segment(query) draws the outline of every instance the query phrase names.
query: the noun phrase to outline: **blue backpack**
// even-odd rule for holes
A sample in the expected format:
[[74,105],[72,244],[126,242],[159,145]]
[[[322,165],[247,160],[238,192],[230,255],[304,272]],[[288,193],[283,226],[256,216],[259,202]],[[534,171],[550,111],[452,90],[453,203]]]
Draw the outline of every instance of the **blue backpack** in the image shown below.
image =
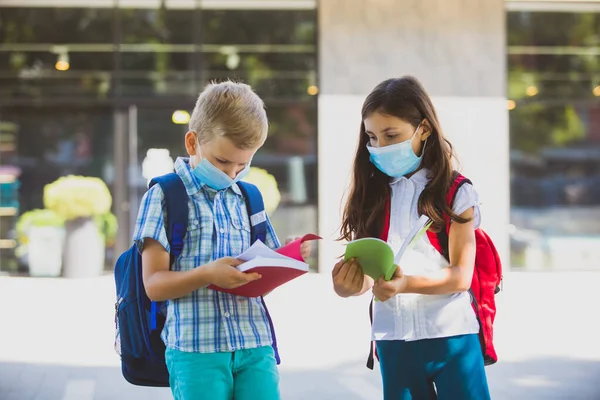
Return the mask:
[[[153,302],[147,297],[142,278],[142,258],[135,244],[120,256],[116,263],[114,271],[117,299],[115,306],[115,320],[116,330],[115,349],[121,357],[123,377],[132,384],[142,386],[169,387],[169,375],[165,361],[165,345],[160,336],[165,323],[165,304]],[[159,184],[164,194],[168,221],[166,221],[166,233],[171,247],[170,256],[171,266],[182,252],[188,221],[188,196],[183,183],[177,174],[171,173],[153,179],[149,186]],[[261,193],[256,186],[245,182],[237,182],[243,194],[251,222],[251,243],[257,240],[266,241],[266,220],[260,217],[264,212],[264,205]],[[277,363],[280,363],[273,324],[263,298],[260,298],[267,315],[273,339],[273,346]]]

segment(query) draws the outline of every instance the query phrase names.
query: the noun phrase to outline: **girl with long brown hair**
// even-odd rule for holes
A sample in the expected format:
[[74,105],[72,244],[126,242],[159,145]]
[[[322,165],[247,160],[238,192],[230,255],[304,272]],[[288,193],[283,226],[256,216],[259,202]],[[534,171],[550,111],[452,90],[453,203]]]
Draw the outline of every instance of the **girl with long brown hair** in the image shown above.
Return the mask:
[[397,252],[422,214],[428,216],[433,223],[430,229],[437,231],[445,228],[445,214],[452,218],[449,234],[449,262],[434,248],[425,234],[404,253],[392,279],[386,282],[382,277],[375,281],[364,274],[357,260],[339,261],[332,272],[335,292],[342,297],[357,296],[372,290],[375,298],[372,332],[380,362],[385,400],[415,399],[484,400],[490,397],[478,335],[479,326],[468,295],[475,263],[475,232],[480,222],[478,195],[470,184],[461,186],[451,207],[446,203],[446,196],[454,176],[452,145],[443,135],[433,104],[422,85],[412,76],[383,81],[370,93],[363,104],[359,140],[354,163],[353,178],[342,221],[341,239],[349,241],[366,237],[387,237],[388,244]]

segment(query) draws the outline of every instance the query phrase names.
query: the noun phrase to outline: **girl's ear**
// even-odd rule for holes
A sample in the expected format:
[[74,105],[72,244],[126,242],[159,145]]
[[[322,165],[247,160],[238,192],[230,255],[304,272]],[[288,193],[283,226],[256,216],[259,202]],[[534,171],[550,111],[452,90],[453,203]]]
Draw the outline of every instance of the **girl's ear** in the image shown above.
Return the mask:
[[426,119],[422,122],[420,130],[421,131],[420,136],[420,141],[424,142],[432,133],[432,129],[430,124],[428,120]]

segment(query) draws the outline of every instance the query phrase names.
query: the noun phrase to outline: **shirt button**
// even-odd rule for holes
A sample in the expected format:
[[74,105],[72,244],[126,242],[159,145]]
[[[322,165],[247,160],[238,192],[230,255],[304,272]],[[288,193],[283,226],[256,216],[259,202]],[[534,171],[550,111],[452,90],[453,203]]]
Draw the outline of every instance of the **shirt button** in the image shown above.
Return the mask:
[[193,221],[193,225],[198,225],[198,223],[199,223],[197,219],[194,219]]
[[230,317],[230,313],[229,312],[225,312],[224,315],[224,317],[229,318]]
[[222,234],[226,233],[225,232],[225,231],[222,227],[220,230],[221,235]]

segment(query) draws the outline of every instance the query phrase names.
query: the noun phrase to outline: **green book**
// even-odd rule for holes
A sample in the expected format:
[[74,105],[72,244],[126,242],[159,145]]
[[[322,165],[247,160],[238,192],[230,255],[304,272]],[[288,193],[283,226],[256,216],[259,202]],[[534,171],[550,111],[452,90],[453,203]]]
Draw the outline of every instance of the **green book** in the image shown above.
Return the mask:
[[364,238],[355,240],[347,243],[344,259],[345,261],[355,257],[363,269],[365,274],[376,280],[383,276],[385,280],[390,280],[395,272],[396,266],[400,261],[404,252],[425,233],[432,223],[430,219],[426,216],[421,216],[407,237],[397,254],[395,255],[391,247],[385,242],[377,238]]

